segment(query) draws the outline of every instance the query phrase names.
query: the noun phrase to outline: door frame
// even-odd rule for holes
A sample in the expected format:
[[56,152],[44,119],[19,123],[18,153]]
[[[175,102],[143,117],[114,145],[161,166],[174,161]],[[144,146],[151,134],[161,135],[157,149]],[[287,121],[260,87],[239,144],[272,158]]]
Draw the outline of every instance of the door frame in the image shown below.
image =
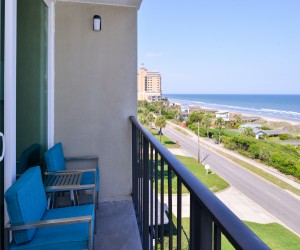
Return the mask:
[[[5,21],[4,44],[5,48],[4,55],[4,132],[6,140],[6,149],[4,161],[4,192],[15,182],[16,178],[16,167],[16,62],[17,49],[16,45],[17,21],[17,0],[5,0]],[[55,0],[44,0],[44,1],[48,7],[48,91],[48,147],[52,146],[54,142],[54,70],[54,60],[55,16]],[[5,211],[5,224],[8,220],[7,214]]]

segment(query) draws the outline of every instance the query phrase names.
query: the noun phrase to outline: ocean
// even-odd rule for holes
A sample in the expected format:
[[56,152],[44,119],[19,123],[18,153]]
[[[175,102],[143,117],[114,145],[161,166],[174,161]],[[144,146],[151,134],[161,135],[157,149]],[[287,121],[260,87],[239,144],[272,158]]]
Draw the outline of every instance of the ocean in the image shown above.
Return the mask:
[[300,95],[258,95],[226,94],[164,94],[163,96],[168,98],[170,102],[176,103],[180,103],[185,110],[190,105],[196,105],[215,109],[254,115],[260,116],[264,116],[287,120],[300,122]]

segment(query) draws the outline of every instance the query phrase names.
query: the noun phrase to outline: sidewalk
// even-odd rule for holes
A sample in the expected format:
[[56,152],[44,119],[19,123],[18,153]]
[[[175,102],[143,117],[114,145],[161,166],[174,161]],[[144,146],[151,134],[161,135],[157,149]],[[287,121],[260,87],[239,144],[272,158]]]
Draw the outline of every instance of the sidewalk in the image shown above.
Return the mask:
[[[234,157],[250,164],[274,176],[283,181],[300,190],[300,184],[290,179],[286,176],[283,174],[278,172],[274,169],[271,167],[260,164],[250,159],[240,155],[232,151],[228,150],[221,146],[210,141],[204,139],[200,137],[200,142],[202,146],[221,151]],[[190,135],[195,142],[199,141],[198,140],[198,137],[192,132],[187,129],[175,124],[168,122],[168,125],[174,128],[179,128],[183,130]]]
[[[276,218],[267,211],[239,191],[235,187],[231,187],[223,191],[219,192],[215,194],[239,219],[262,224],[266,224],[275,222],[283,225],[283,223]],[[182,194],[182,218],[190,218],[190,194]],[[177,217],[177,195],[172,195],[172,210],[173,214]],[[166,204],[168,205],[168,197],[166,194],[164,199]]]

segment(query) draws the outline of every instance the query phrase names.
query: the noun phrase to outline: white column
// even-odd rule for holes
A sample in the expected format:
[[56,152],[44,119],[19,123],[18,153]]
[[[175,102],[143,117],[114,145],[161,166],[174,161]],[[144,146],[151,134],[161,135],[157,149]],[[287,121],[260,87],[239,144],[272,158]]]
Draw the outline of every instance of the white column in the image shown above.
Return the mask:
[[55,83],[54,85],[55,73],[55,1],[51,0],[44,0],[46,3],[48,7],[48,148],[52,147],[54,144],[54,89]]

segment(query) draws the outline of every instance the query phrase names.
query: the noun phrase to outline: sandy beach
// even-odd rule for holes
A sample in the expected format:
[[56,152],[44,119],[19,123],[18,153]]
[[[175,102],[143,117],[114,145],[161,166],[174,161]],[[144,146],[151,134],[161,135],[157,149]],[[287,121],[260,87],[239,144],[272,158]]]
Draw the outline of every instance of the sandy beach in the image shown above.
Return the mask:
[[[234,115],[238,115],[242,117],[256,117],[260,118],[260,119],[253,122],[252,123],[260,124],[264,126],[266,126],[273,129],[283,129],[289,131],[289,133],[296,136],[300,135],[300,122],[292,120],[282,119],[274,117],[264,116],[259,115],[255,114],[244,113],[236,112],[232,112],[228,110],[230,113],[230,117],[234,117]],[[198,106],[204,109],[210,109],[212,108],[202,106]]]
[[273,117],[253,115],[249,114],[245,114],[237,113],[243,117],[258,117],[261,119],[253,122],[254,123],[261,124],[261,125],[269,127],[273,129],[283,129],[287,130],[293,135],[300,135],[300,122],[295,121],[291,120],[277,118]]
[[263,120],[268,122],[283,123],[289,123],[291,125],[300,125],[300,122],[298,121],[283,119],[273,117],[257,115],[246,114],[242,114],[242,116],[247,117],[255,117],[253,116],[259,117]]

